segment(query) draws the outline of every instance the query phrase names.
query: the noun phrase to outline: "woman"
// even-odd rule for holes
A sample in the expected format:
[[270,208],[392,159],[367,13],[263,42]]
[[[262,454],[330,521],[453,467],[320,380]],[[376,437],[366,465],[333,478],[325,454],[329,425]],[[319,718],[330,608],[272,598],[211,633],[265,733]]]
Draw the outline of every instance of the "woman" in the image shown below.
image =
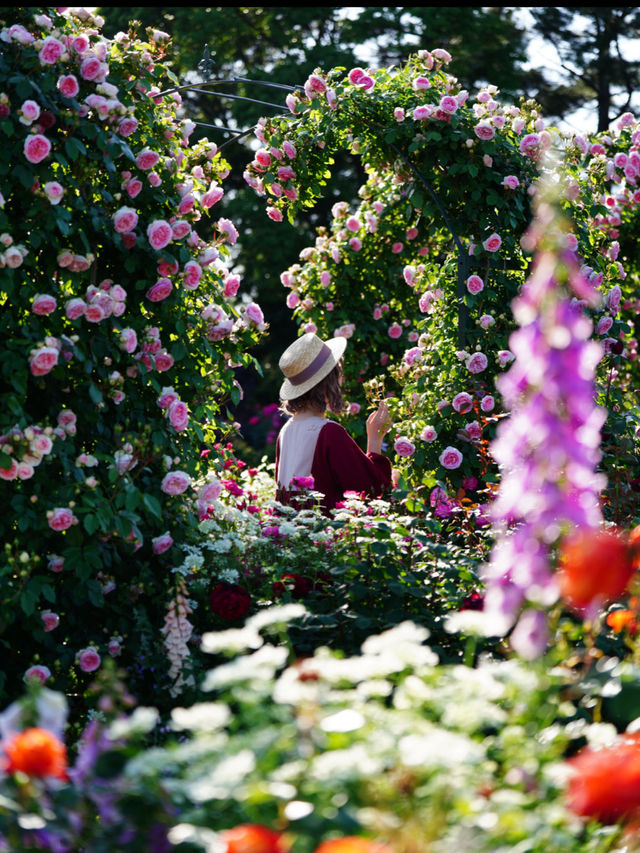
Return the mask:
[[388,410],[384,402],[367,420],[367,450],[366,455],[342,426],[324,417],[326,410],[339,414],[344,408],[342,393],[342,359],[347,341],[343,336],[325,342],[312,333],[307,333],[295,341],[282,355],[279,364],[285,378],[280,390],[281,405],[284,412],[291,416],[279,434],[276,446],[276,498],[283,503],[296,505],[297,490],[293,479],[313,477],[313,490],[323,494],[323,508],[327,513],[341,501],[345,491],[363,492],[370,497],[380,496],[391,484],[391,461],[381,453],[382,439],[391,426]]

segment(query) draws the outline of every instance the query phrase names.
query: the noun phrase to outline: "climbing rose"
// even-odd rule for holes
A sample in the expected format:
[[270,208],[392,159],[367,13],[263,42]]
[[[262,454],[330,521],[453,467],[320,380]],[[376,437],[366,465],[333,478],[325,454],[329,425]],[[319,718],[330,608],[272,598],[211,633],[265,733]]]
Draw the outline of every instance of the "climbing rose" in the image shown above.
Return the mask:
[[35,376],[42,376],[48,374],[58,362],[59,356],[59,351],[56,347],[43,346],[35,352],[29,363],[31,373]]
[[470,275],[466,282],[467,289],[470,293],[474,295],[480,293],[484,288],[484,282],[479,276],[475,275]]
[[170,224],[163,220],[155,220],[147,227],[147,235],[149,242],[154,249],[161,249],[168,245],[173,238],[173,233]]
[[495,232],[489,236],[482,244],[485,250],[490,252],[494,252],[498,251],[502,243],[502,238]]
[[49,527],[53,530],[59,532],[66,530],[73,525],[77,521],[71,509],[66,507],[57,507],[49,514],[47,514]]
[[76,77],[72,74],[69,75],[64,75],[59,78],[57,82],[57,87],[63,96],[67,98],[73,98],[79,93],[79,85]]
[[81,650],[77,653],[76,658],[81,669],[85,672],[92,672],[98,669],[101,663],[101,658],[94,646],[90,646]]
[[[212,591],[210,595],[210,606],[214,614],[225,620],[232,620],[237,619],[245,615],[249,609],[251,602],[250,594],[242,587],[238,585],[224,582],[220,582]],[[237,847],[239,851],[247,848]]]
[[32,304],[32,312],[38,315],[47,315],[52,313],[55,309],[57,304],[55,299],[52,295],[46,294],[37,294],[34,298]]
[[33,164],[38,164],[48,156],[51,150],[51,143],[43,134],[30,134],[25,140],[23,149],[26,159]]
[[169,278],[161,278],[147,291],[146,296],[151,302],[160,302],[167,298],[173,290],[173,286]]
[[486,356],[480,352],[476,352],[469,357],[465,362],[466,366],[470,373],[474,374],[482,372],[487,367],[488,361]]
[[161,490],[166,494],[174,496],[181,494],[188,488],[191,482],[191,478],[187,473],[180,471],[171,471],[166,474],[161,483]]
[[123,206],[114,213],[113,218],[114,227],[115,231],[122,234],[130,232],[135,228],[138,222],[138,214],[134,208]]
[[415,445],[405,436],[400,436],[395,440],[394,449],[399,456],[406,457],[412,456],[415,451]]

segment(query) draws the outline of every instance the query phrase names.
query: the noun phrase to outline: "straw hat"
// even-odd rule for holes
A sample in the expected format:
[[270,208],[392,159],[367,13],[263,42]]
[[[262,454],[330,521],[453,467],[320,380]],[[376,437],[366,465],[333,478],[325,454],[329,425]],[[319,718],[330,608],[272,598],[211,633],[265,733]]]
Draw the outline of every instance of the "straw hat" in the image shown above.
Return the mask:
[[299,338],[285,350],[279,361],[279,366],[286,378],[280,389],[280,399],[285,400],[291,400],[303,395],[326,377],[338,363],[345,350],[347,341],[345,337],[339,336],[325,342],[313,333],[306,333]]

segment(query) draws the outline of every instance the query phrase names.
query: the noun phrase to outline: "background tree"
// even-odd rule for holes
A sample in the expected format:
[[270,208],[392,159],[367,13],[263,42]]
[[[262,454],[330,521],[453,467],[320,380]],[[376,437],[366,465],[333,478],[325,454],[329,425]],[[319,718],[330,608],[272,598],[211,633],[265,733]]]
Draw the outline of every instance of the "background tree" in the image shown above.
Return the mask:
[[558,54],[564,74],[560,82],[550,77],[547,69],[539,69],[537,84],[529,89],[529,94],[539,102],[547,115],[561,117],[574,110],[595,103],[597,111],[597,132],[605,131],[613,121],[626,111],[632,109],[632,99],[640,84],[640,63],[631,45],[632,40],[640,37],[640,11],[635,7],[603,7],[532,7],[528,10],[534,19],[536,33],[554,46]]

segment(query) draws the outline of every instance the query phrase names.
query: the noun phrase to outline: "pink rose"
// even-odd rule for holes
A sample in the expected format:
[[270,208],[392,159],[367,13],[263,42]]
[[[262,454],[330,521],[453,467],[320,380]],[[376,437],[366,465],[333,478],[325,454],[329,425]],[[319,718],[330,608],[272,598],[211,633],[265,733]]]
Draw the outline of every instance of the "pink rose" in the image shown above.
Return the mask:
[[168,409],[171,405],[179,399],[179,396],[172,387],[166,387],[162,389],[160,396],[157,399],[158,406],[163,409]]
[[509,189],[515,190],[519,185],[519,179],[515,176],[509,175],[504,177],[503,182],[503,186]]
[[479,322],[481,326],[485,330],[495,323],[494,319],[491,315],[485,314],[480,318]]
[[64,566],[64,558],[58,555],[53,554],[48,556],[47,568],[51,571],[55,573],[59,573],[63,570]]
[[147,235],[149,242],[154,249],[158,250],[163,248],[171,242],[173,235],[170,224],[164,220],[155,220],[147,227]]
[[169,278],[161,278],[146,292],[146,297],[153,302],[160,302],[167,298],[171,293],[173,289],[173,285]]
[[118,126],[118,130],[120,134],[125,137],[129,136],[136,131],[138,126],[138,120],[132,117],[124,117],[120,122]]
[[34,665],[27,669],[24,675],[24,681],[27,682],[31,680],[36,680],[43,684],[51,677],[51,672],[48,667],[41,665]]
[[44,40],[38,55],[41,64],[46,65],[53,65],[61,58],[65,51],[65,45],[59,40],[52,36],[47,36]]
[[191,231],[191,224],[184,220],[177,220],[171,223],[173,239],[178,240],[182,239],[188,235]]
[[524,136],[519,145],[521,153],[528,154],[532,153],[540,144],[541,140],[540,136],[536,133],[531,133]]
[[52,205],[58,205],[63,196],[64,190],[58,181],[50,181],[43,184],[43,189],[47,198]]
[[134,208],[123,206],[116,211],[113,216],[114,229],[118,233],[122,234],[130,232],[135,228],[138,222],[138,216],[137,212]]
[[30,360],[29,364],[32,375],[37,376],[42,376],[47,374],[57,365],[59,357],[59,352],[57,348],[49,346],[43,346],[34,353]]
[[283,216],[282,212],[279,208],[272,206],[267,207],[267,215],[272,221],[279,222],[283,221]]
[[152,539],[152,549],[154,554],[158,555],[163,553],[169,549],[173,544],[173,540],[169,533],[165,531],[165,533]]
[[484,282],[478,275],[472,275],[468,277],[466,283],[467,289],[471,295],[475,295],[481,292],[484,288]]
[[403,328],[395,321],[388,329],[388,333],[389,337],[395,339],[399,338],[402,334]]
[[34,122],[40,115],[40,107],[34,100],[25,100],[19,110],[21,115],[20,122],[28,126]]
[[488,141],[494,138],[495,134],[495,128],[487,121],[482,119],[474,128],[475,135],[481,140]]
[[466,425],[466,432],[470,439],[474,441],[479,440],[482,433],[482,429],[477,421],[473,421]]
[[404,357],[405,363],[410,366],[422,359],[423,353],[422,349],[419,347],[414,347],[405,352]]
[[461,392],[454,397],[452,401],[452,406],[456,412],[464,414],[472,410],[473,404],[473,398],[466,392]]
[[364,76],[366,76],[362,68],[356,67],[349,72],[348,77],[349,82],[353,85],[357,85],[360,79]]
[[125,186],[125,189],[129,197],[133,199],[142,191],[143,185],[141,181],[136,178],[128,181]]
[[236,243],[238,237],[238,233],[232,221],[222,218],[218,222],[218,227],[222,233],[224,233],[229,243],[234,244]]
[[51,150],[51,143],[43,134],[29,134],[25,140],[23,149],[26,159],[33,164],[38,164],[48,156]]
[[187,428],[189,421],[189,416],[187,407],[185,403],[179,400],[175,400],[169,407],[167,413],[168,418],[171,424],[176,431],[181,431]]
[[83,672],[92,672],[98,669],[101,664],[101,659],[95,647],[90,646],[79,651],[76,656],[76,659]]
[[201,488],[198,494],[198,500],[202,502],[210,502],[218,499],[222,491],[222,485],[216,478],[212,478]]
[[447,446],[439,457],[439,461],[442,466],[448,470],[452,470],[456,469],[461,465],[463,458],[461,452],[452,446]]
[[108,652],[111,657],[116,657],[121,653],[122,649],[120,639],[116,638],[111,638],[108,644],[107,648]]
[[484,395],[480,402],[480,406],[483,412],[489,412],[493,410],[495,403],[493,396],[489,395]]
[[186,472],[178,471],[170,471],[164,477],[161,484],[161,490],[166,494],[174,496],[184,493],[191,484],[191,478]]
[[420,437],[424,441],[430,443],[434,441],[437,437],[437,433],[434,427],[428,424],[422,431]]
[[32,312],[38,315],[49,315],[56,309],[57,305],[56,299],[52,295],[46,294],[39,294],[34,297],[32,305]]
[[224,194],[224,190],[212,181],[207,192],[201,197],[201,205],[206,209],[210,208],[222,198]]
[[83,79],[89,81],[97,79],[102,74],[103,68],[102,64],[98,58],[93,55],[88,55],[82,62],[80,66],[80,74]]
[[613,324],[613,319],[609,316],[603,316],[599,321],[596,328],[596,332],[601,335],[607,333],[611,328]]
[[51,529],[57,532],[61,532],[67,529],[73,525],[77,524],[77,520],[71,509],[66,507],[57,507],[52,511],[48,511],[47,516],[48,524]]
[[225,279],[224,286],[224,295],[226,299],[232,298],[236,295],[239,288],[240,282],[239,276],[235,275],[230,275]]
[[497,233],[493,232],[482,244],[484,249],[489,252],[494,252],[498,251],[502,243],[501,237]]
[[456,98],[450,95],[446,95],[441,98],[439,106],[445,113],[452,114],[456,112],[458,108],[458,103]]
[[466,359],[466,366],[470,373],[475,374],[479,373],[485,370],[488,364],[488,358],[481,352],[476,352]]
[[255,303],[251,303],[247,305],[246,311],[246,315],[248,319],[258,325],[262,324],[264,322],[264,318],[263,313],[259,305]]
[[514,355],[508,350],[502,350],[498,352],[498,358],[500,366],[505,366],[509,363],[514,360]]
[[159,155],[155,152],[148,148],[146,148],[139,152],[136,158],[136,164],[141,170],[147,171],[152,170],[159,160]]
[[165,372],[173,367],[174,361],[173,356],[164,350],[162,350],[154,355],[155,368],[160,372]]
[[59,615],[49,610],[41,611],[41,617],[43,624],[43,628],[45,632],[49,632],[53,630],[58,627],[60,619]]
[[415,451],[415,445],[405,436],[399,436],[394,443],[394,451],[400,456],[405,457],[409,457],[413,455]]
[[137,346],[137,335],[134,329],[130,328],[125,328],[120,333],[120,347],[126,352],[130,354],[134,352]]

